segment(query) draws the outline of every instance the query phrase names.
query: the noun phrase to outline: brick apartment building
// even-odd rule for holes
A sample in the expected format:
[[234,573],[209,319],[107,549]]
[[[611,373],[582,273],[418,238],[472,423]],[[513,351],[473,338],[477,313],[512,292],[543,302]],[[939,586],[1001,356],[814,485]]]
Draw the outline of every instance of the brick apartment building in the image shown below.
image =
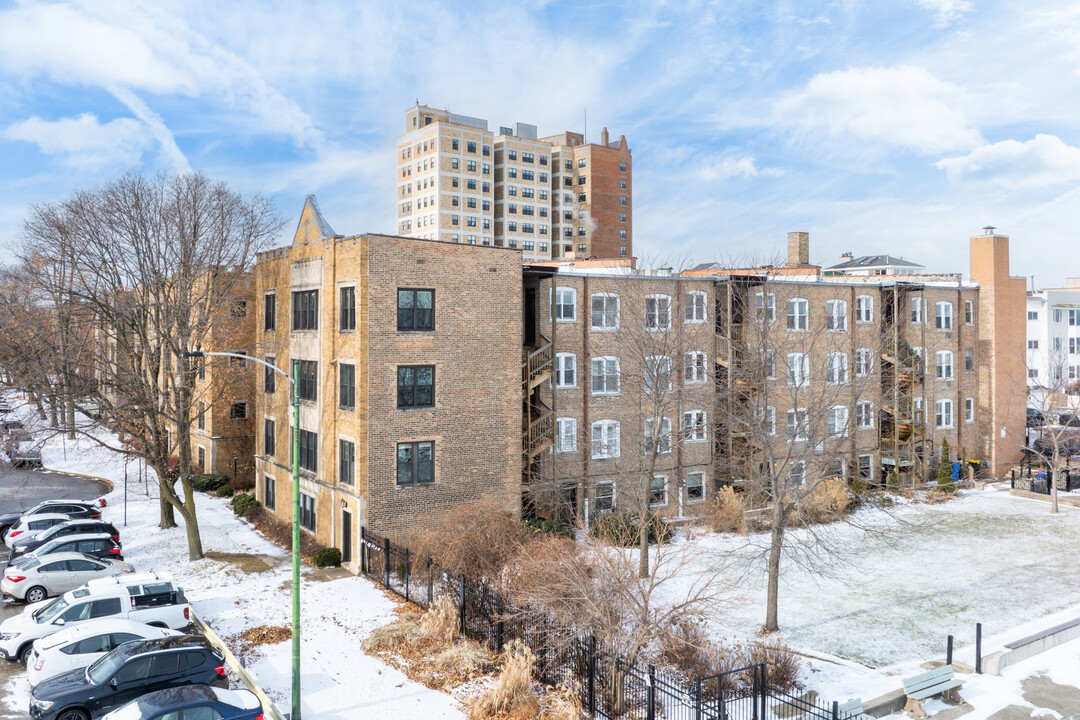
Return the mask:
[[[356,542],[361,526],[400,538],[436,523],[448,508],[484,498],[515,514],[520,511],[521,443],[522,264],[520,251],[424,239],[377,235],[338,236],[323,218],[313,198],[308,197],[292,245],[259,254],[255,271],[257,304],[256,351],[261,358],[285,370],[298,363],[300,399],[301,526],[321,542],[341,548],[347,564],[357,562]],[[282,520],[291,521],[291,411],[288,382],[268,369],[256,395],[255,416],[260,429],[255,457],[258,499]]]
[[520,250],[525,262],[567,257],[632,257],[632,158],[625,136],[610,143],[607,128],[602,131],[600,144],[586,143],[583,134],[570,132],[540,139],[535,126],[521,123],[492,132],[484,120],[417,105],[406,111],[406,132],[397,139],[397,229],[398,235],[470,244],[489,245]]

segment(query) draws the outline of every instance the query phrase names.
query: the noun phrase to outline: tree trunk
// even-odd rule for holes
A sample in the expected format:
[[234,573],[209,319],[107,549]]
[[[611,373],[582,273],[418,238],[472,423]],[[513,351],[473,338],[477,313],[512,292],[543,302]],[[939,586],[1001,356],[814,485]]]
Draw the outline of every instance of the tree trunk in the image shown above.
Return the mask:
[[639,524],[639,578],[649,578],[649,514],[647,512],[642,514],[641,520]]
[[784,530],[784,514],[782,501],[775,497],[772,516],[771,539],[767,570],[768,570],[767,593],[767,615],[764,629],[767,633],[779,630],[778,621],[778,593],[781,553],[783,544]]
[[32,392],[31,397],[34,403],[39,416],[41,420],[45,420],[47,417],[47,415],[40,398],[36,392]]
[[1059,454],[1055,446],[1051,466],[1048,470],[1047,475],[1051,499],[1051,514],[1056,514],[1059,512],[1058,501],[1058,496],[1056,484],[1056,473],[1059,461]]
[[66,412],[65,424],[67,429],[67,437],[72,440],[76,439],[75,412],[75,405],[74,400],[69,398],[66,402],[65,412]]
[[184,479],[182,483],[184,492],[184,507],[187,512],[183,513],[185,522],[189,553],[189,560],[201,560],[204,556],[196,512],[194,492],[189,479]]
[[50,428],[59,428],[58,400],[55,395],[51,395],[49,399],[50,419]]
[[152,466],[157,474],[159,481],[159,507],[160,515],[159,528],[166,529],[177,527],[173,505],[169,502],[168,497],[172,492],[172,482],[170,482],[168,470],[160,466],[156,462]]

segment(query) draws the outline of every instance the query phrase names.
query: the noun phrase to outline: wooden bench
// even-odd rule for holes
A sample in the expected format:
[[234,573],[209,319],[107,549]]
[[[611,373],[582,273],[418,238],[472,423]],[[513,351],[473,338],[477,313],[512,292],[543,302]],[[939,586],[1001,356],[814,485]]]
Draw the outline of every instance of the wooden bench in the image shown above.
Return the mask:
[[863,705],[860,697],[840,704],[838,705],[838,715],[841,720],[875,720],[872,717],[864,712]]
[[919,718],[927,718],[926,712],[922,709],[922,703],[927,699],[941,694],[943,700],[958,704],[964,702],[957,690],[963,685],[963,681],[955,678],[953,669],[950,664],[903,680],[903,686],[907,699],[904,710]]

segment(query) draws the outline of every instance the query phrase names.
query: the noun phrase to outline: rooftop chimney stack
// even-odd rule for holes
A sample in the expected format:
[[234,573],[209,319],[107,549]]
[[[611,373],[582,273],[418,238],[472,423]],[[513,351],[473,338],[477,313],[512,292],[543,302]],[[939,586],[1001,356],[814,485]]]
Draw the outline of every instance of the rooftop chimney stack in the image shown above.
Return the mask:
[[601,134],[601,145],[605,147],[609,145],[609,137],[608,128],[604,127]]
[[809,265],[809,232],[788,232],[788,267],[796,267]]

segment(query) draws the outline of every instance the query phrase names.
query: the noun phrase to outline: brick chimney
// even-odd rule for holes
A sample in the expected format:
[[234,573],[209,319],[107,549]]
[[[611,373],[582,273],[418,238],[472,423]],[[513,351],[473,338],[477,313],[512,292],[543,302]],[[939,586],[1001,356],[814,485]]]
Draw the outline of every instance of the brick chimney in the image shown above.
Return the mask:
[[601,134],[601,146],[607,147],[609,143],[609,137],[608,128],[604,127]]
[[809,265],[809,232],[788,232],[788,256],[787,267],[793,267],[805,266]]

